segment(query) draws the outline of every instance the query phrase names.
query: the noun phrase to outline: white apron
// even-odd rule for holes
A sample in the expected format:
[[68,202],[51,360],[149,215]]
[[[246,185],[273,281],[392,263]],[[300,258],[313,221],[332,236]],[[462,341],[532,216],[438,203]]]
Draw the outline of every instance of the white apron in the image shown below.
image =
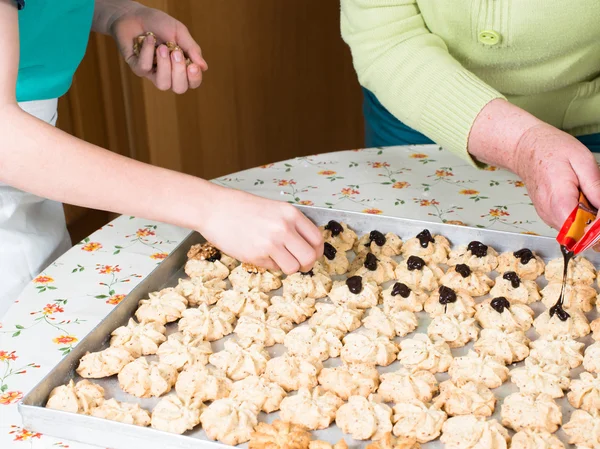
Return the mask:
[[[63,207],[61,203],[45,199],[0,183],[0,319],[17,298],[26,285],[60,255],[70,248],[71,242],[67,231]],[[26,112],[54,126],[57,118],[57,99],[26,102],[18,104]]]

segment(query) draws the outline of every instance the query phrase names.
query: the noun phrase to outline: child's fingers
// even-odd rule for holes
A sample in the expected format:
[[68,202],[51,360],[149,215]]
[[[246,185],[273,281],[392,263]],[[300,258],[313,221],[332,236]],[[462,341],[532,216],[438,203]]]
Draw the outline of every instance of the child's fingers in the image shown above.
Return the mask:
[[172,82],[171,80],[173,93],[181,94],[185,93],[189,87],[187,73],[187,69],[185,59],[182,50],[176,50],[171,53],[172,70],[171,72]]
[[201,85],[203,76],[202,71],[198,65],[194,63],[187,67],[187,74],[188,78],[189,88],[194,89],[198,88]]
[[155,46],[156,40],[154,36],[150,35],[144,39],[140,53],[138,57],[132,57],[130,60],[130,64],[134,73],[139,76],[143,77],[151,74],[153,70],[153,63],[155,51]]
[[154,78],[154,82],[156,86],[159,90],[165,91],[171,89],[172,78],[171,77],[171,63],[170,54],[168,48],[164,45],[160,45],[157,50],[157,64],[156,73]]
[[194,64],[198,65],[202,72],[208,70],[208,66],[204,58],[203,58],[201,49],[189,32],[189,31],[185,26],[181,26],[177,31],[178,44],[190,58]]
[[300,267],[298,260],[289,252],[287,248],[281,246],[272,254],[270,256],[273,260],[285,274],[292,274],[298,271]]

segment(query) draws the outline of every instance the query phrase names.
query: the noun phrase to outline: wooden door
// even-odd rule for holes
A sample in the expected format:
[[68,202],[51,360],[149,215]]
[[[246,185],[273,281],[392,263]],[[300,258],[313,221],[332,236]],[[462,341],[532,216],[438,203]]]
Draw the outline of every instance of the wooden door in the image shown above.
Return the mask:
[[[341,39],[339,29],[339,2],[332,0],[142,0],[145,5],[162,9],[184,22],[201,46],[210,68],[201,88],[181,96],[156,90],[150,82],[135,78],[121,60],[112,41],[104,36],[92,36],[88,52],[69,94],[60,102],[60,126],[77,136],[136,159],[202,177],[212,178],[266,163],[317,153],[360,147],[364,141],[360,91],[352,65],[349,51]],[[96,221],[89,219],[94,214],[77,208],[75,216],[93,228],[101,221],[109,218],[108,214],[95,214]]]

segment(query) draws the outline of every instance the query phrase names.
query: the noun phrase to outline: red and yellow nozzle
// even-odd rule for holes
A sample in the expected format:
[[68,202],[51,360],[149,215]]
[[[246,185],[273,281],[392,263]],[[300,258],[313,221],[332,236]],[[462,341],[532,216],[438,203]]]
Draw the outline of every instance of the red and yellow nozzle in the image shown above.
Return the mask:
[[558,243],[562,245],[575,254],[578,254],[593,246],[600,238],[600,221],[595,221],[598,213],[597,209],[591,205],[583,193],[580,193],[579,202],[577,206],[569,216],[563,225],[557,237]]

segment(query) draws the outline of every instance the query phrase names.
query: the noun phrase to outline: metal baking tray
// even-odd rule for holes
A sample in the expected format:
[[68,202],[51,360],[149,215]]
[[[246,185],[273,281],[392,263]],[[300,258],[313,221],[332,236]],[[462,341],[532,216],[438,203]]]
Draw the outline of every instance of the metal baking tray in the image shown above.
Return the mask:
[[[142,447],[149,449],[187,448],[192,449],[224,449],[229,446],[208,440],[200,426],[182,435],[176,435],[149,428],[135,426],[88,416],[48,409],[44,407],[48,397],[53,388],[79,378],[75,371],[80,358],[87,352],[97,351],[107,347],[110,335],[115,328],[126,324],[136,311],[139,300],[147,297],[148,293],[177,283],[177,278],[184,277],[183,268],[189,246],[205,241],[197,232],[191,234],[154,270],[49,373],[19,404],[24,426],[30,430],[64,439],[116,449],[128,449]],[[526,247],[532,249],[546,261],[561,256],[558,244],[552,238],[465,227],[407,219],[340,211],[329,209],[301,206],[300,210],[317,225],[322,225],[333,219],[347,223],[359,236],[376,229],[384,233],[393,232],[405,240],[428,228],[433,234],[441,234],[447,237],[453,245],[466,244],[473,240],[478,240],[495,248],[498,252],[511,251]],[[139,399],[120,390],[116,376],[110,378],[92,380],[105,388],[106,396],[119,400],[138,403],[150,411],[159,399]],[[329,429],[313,432],[314,438],[334,443],[343,437],[352,448],[363,448],[369,443],[355,441],[348,435],[344,435],[334,423]],[[499,400],[493,418],[500,420],[501,400],[518,389],[508,381],[493,391]],[[563,423],[567,422],[573,409],[564,397],[557,401],[563,409]],[[426,313],[420,311],[418,332],[425,332],[430,320]],[[272,358],[281,354],[286,350],[281,344],[267,349]],[[258,421],[270,422],[278,417],[278,413],[265,414],[261,413]],[[585,256],[597,266],[600,262],[600,254],[591,251]],[[438,449],[444,447],[438,440],[422,445],[423,449]],[[397,370],[400,365],[397,361],[387,367],[378,367],[380,373]],[[454,356],[463,355],[472,347],[471,343],[465,347],[452,350]],[[225,338],[212,344],[214,352],[222,349]],[[537,315],[546,308],[539,302],[532,306]],[[324,365],[333,366],[341,364],[339,359],[329,359]],[[449,377],[445,373],[436,375],[440,382]],[[571,378],[577,377],[582,368],[571,371]],[[526,334],[532,339],[537,338],[533,328]],[[560,429],[557,435],[566,443],[566,437]],[[170,324],[168,332],[176,332],[176,325]],[[590,320],[596,317],[596,310],[587,315]],[[588,345],[592,340],[589,336],[582,340]],[[544,283],[540,277],[537,282],[543,287]]]

